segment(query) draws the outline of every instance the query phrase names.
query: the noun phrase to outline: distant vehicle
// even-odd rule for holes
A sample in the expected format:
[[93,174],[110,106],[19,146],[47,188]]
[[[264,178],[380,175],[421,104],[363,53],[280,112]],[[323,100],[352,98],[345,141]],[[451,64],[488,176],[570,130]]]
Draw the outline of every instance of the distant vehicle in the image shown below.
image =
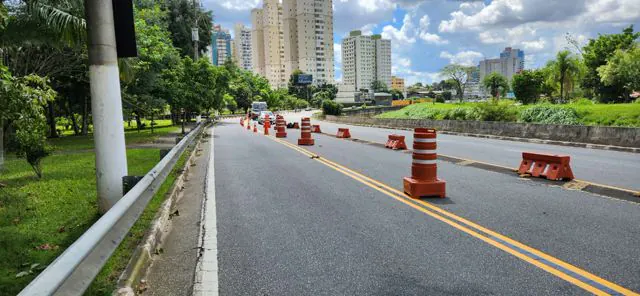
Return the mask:
[[253,102],[251,107],[251,111],[250,114],[252,119],[257,119],[260,114],[260,112],[269,110],[266,102]]
[[304,110],[307,111],[312,111],[312,108],[310,107],[308,107]]
[[258,120],[258,124],[263,125],[267,114],[269,116],[269,120],[272,125],[275,123],[275,115],[270,111],[262,111],[259,113]]

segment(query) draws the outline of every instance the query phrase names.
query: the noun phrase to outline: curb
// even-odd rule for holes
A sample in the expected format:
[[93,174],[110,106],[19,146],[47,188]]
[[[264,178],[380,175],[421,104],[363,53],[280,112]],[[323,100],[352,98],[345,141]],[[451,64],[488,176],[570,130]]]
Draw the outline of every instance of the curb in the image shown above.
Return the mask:
[[[599,195],[618,199],[640,204],[640,192],[627,189],[610,186],[577,179],[569,181],[553,181],[541,178],[527,178],[530,180],[553,186],[559,186],[568,190],[577,190]],[[499,165],[493,164],[467,159],[439,154],[437,159],[458,165],[472,167],[510,175],[516,175],[517,169]],[[381,148],[387,149],[384,143],[375,142],[353,138],[346,139],[353,142],[361,143]],[[391,150],[403,153],[410,154],[413,152],[410,148],[405,150]],[[335,135],[322,132],[321,134],[336,138]]]
[[[445,134],[463,136],[482,138],[513,141],[522,142],[542,144],[547,144],[583,148],[605,150],[634,153],[640,153],[640,148],[634,147],[615,146],[609,145],[596,144],[576,142],[562,141],[538,139],[534,139],[493,135],[485,134],[477,134],[438,130],[438,133]],[[398,127],[383,125],[362,124],[337,121],[324,119],[323,121],[334,123],[352,125],[357,126],[370,127],[403,130],[413,130],[413,128]]]
[[128,263],[125,269],[119,277],[116,289],[111,295],[124,296],[133,296],[137,295],[136,290],[146,274],[149,268],[154,255],[159,253],[163,242],[166,237],[170,232],[171,226],[170,220],[172,207],[176,203],[182,198],[183,185],[187,179],[190,169],[198,150],[200,144],[201,134],[195,138],[193,149],[180,174],[176,179],[165,200],[161,205],[154,217],[143,239],[135,250]]

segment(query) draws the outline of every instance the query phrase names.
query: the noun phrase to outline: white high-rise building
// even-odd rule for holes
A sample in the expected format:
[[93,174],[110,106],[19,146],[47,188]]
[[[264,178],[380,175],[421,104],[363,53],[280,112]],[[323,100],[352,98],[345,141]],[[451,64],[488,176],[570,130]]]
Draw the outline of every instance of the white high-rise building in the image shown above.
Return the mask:
[[[253,9],[252,14],[253,34],[252,38],[253,62],[254,71],[265,76],[273,87],[286,87],[291,74],[297,69],[312,75],[314,84],[333,83],[334,79],[333,34],[333,21],[332,0],[284,0],[281,6],[277,0],[265,0],[262,9]],[[260,61],[260,52],[264,52],[264,61]],[[260,39],[255,34],[263,34],[261,43]],[[261,68],[265,69],[263,74]]]
[[265,69],[265,54],[263,21],[264,19],[264,13],[263,9],[253,9],[251,12],[252,25],[251,38],[252,58],[252,62],[253,72],[257,74],[262,76],[266,76]]
[[518,49],[514,49],[508,46],[500,55],[500,58],[492,59],[487,59],[480,61],[479,68],[480,76],[479,78],[481,82],[487,74],[496,72],[504,76],[510,81],[514,75],[524,70],[524,63],[525,55],[523,51]]
[[243,69],[248,70],[252,70],[252,56],[251,45],[252,41],[251,30],[242,24],[239,23],[234,26],[234,30],[235,38],[233,41],[234,46],[232,48],[234,51],[234,59],[238,66]]
[[373,82],[377,80],[383,83],[389,88],[391,87],[392,78],[391,73],[391,41],[386,39],[381,39],[380,35],[376,35],[370,36],[362,35],[360,31],[352,31],[349,37],[342,39],[342,46],[343,83],[347,85],[353,85],[355,90],[370,89]]

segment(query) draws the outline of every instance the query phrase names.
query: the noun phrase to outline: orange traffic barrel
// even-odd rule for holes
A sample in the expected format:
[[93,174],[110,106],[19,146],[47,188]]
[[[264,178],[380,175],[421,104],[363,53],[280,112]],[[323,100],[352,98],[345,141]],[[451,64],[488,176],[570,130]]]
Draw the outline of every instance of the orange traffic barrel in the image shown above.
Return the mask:
[[301,137],[298,141],[298,145],[314,145],[314,140],[311,136],[311,129],[310,118],[306,117],[301,119]]
[[404,177],[403,182],[404,192],[413,198],[418,198],[428,196],[438,196],[442,198],[446,197],[446,182],[437,177],[437,155],[436,150],[437,146],[435,129],[421,128],[415,128],[414,133],[413,152],[412,156],[411,177]]
[[279,138],[285,138],[287,135],[285,127],[285,122],[283,117],[279,115],[276,118],[276,130],[277,128],[276,137]]

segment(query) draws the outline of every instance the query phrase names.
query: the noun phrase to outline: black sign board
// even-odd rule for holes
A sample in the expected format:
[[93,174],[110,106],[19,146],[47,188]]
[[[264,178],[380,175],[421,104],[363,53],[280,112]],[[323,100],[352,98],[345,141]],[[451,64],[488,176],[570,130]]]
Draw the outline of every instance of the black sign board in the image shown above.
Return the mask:
[[137,49],[136,42],[132,0],[112,0],[114,18],[114,22],[116,38],[117,53],[119,58],[128,57],[137,57]]

